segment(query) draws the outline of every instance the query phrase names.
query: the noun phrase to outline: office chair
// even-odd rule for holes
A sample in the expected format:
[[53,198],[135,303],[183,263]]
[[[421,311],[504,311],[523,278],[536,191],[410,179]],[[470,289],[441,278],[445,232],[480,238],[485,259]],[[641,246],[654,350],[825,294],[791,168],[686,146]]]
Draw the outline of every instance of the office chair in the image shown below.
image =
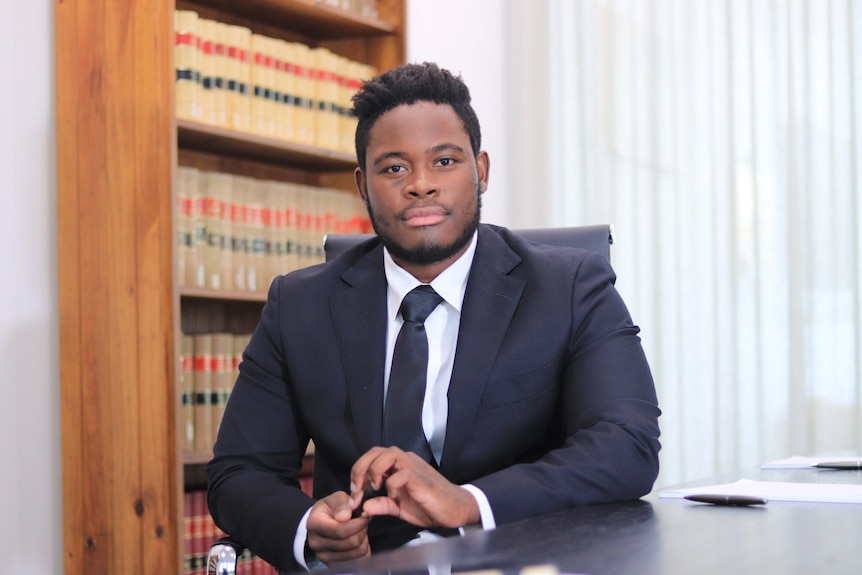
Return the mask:
[[[572,247],[584,249],[601,255],[610,261],[610,247],[614,242],[614,230],[612,225],[591,225],[575,227],[513,230],[519,235],[533,242],[555,246]],[[326,261],[330,261],[348,249],[364,240],[372,238],[374,234],[331,234],[324,237],[324,249]]]
[[[579,248],[599,254],[610,261],[610,246],[615,242],[613,225],[592,225],[575,227],[515,230],[515,232],[528,240],[548,245]],[[211,546],[207,563],[207,575],[235,575],[238,557],[243,547],[227,537],[218,540]],[[372,238],[373,234],[331,234],[324,237],[323,244],[326,261],[330,261],[348,249],[363,241]]]

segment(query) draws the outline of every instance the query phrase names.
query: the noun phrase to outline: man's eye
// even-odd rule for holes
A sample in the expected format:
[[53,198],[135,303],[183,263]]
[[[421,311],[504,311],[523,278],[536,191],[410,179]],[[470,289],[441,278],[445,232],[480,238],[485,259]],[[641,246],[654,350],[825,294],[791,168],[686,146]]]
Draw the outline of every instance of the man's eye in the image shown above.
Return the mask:
[[442,158],[439,162],[441,166],[446,167],[447,167],[453,164],[454,162],[455,161],[451,158]]
[[385,170],[386,172],[395,174],[400,173],[404,171],[404,167],[400,165],[394,165],[389,167]]

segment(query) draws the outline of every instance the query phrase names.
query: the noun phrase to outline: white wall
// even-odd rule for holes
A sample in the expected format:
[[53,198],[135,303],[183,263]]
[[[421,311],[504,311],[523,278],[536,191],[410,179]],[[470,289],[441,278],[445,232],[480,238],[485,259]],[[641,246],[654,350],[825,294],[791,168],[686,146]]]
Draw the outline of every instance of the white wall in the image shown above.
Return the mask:
[[505,75],[505,28],[503,4],[500,0],[407,0],[407,62],[432,61],[462,77],[470,89],[474,106],[482,127],[482,147],[490,154],[491,164],[489,187],[483,198],[483,222],[511,226],[510,197],[505,168],[508,164],[506,138],[506,119],[507,93]]
[[4,78],[0,99],[0,262],[3,268],[0,278],[0,414],[0,539],[3,543],[4,571],[37,575],[55,575],[62,572],[62,524],[59,405],[59,377],[57,299],[56,162],[55,152],[53,2],[45,1],[16,3],[15,17],[0,19],[0,72]]

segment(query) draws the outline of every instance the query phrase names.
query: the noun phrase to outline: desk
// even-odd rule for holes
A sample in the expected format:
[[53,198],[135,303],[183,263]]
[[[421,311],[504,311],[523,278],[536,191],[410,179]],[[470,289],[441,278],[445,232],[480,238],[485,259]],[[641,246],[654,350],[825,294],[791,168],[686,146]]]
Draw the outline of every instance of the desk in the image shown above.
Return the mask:
[[[660,499],[654,494],[637,501],[583,507],[499,527],[494,531],[473,533],[469,535],[383,553],[333,569],[333,573],[423,572],[426,565],[451,565],[453,572],[491,568],[515,571],[521,565],[555,563],[562,572],[602,575],[777,574],[862,573],[862,504],[771,502],[762,507],[724,507],[698,504],[678,499]],[[750,473],[720,476],[686,486],[709,485],[733,481],[742,477],[767,481],[788,481],[826,483],[862,483],[862,472],[825,470],[757,470]]]

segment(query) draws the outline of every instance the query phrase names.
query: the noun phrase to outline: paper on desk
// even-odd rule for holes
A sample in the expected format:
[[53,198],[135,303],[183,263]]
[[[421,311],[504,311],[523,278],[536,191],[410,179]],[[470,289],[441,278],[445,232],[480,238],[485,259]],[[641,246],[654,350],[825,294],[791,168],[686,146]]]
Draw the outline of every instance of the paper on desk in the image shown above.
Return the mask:
[[659,492],[659,498],[681,498],[690,494],[741,495],[760,497],[773,501],[848,503],[862,504],[862,485],[854,484],[827,484],[759,481],[742,479],[733,483],[698,487],[666,490]]
[[820,457],[800,456],[794,455],[793,457],[773,461],[762,464],[761,469],[794,469],[809,468],[816,464],[836,460],[845,459],[845,457]]

